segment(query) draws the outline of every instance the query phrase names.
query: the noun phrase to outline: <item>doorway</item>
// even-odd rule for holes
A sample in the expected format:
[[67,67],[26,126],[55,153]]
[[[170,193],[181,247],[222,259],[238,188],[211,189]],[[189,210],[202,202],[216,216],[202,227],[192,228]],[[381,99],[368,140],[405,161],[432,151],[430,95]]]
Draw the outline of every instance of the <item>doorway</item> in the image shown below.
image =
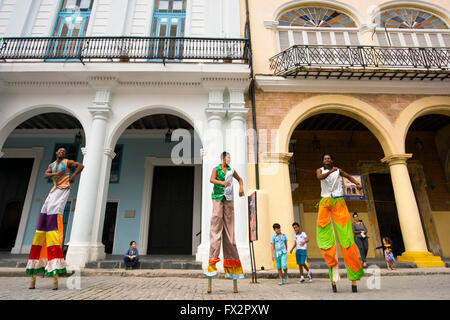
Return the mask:
[[192,254],[192,236],[193,214],[194,186],[194,166],[155,166],[154,168],[150,215],[150,222],[147,251],[147,254]]
[[14,247],[23,208],[33,165],[34,159],[30,158],[4,158],[0,160],[0,248],[1,251],[9,251]]
[[384,237],[389,237],[392,241],[392,250],[395,256],[399,256],[405,251],[396,205],[390,174],[378,173],[369,175],[371,184],[377,219],[379,227],[381,239]]
[[116,223],[118,204],[117,202],[107,202],[105,212],[104,224],[102,238],[102,242],[105,247],[105,253],[112,254],[113,250]]

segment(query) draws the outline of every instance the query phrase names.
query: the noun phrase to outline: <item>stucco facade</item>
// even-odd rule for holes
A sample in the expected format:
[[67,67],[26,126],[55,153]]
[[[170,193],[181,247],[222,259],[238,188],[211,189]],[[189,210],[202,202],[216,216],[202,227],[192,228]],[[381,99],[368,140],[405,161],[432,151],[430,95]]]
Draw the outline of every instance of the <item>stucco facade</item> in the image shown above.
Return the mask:
[[[314,60],[314,65],[303,64],[299,53],[294,50],[296,46],[307,54],[320,53],[320,46],[331,48],[347,45],[371,47],[378,46],[383,30],[378,23],[386,11],[400,9],[423,10],[440,18],[444,28],[437,37],[448,37],[449,7],[445,1],[371,1],[331,1],[266,1],[264,8],[255,1],[249,0],[249,9],[253,63],[256,87],[254,99],[258,137],[257,147],[249,141],[249,164],[250,188],[256,188],[256,174],[259,174],[259,189],[263,218],[258,222],[262,240],[255,242],[257,266],[272,265],[268,243],[274,222],[281,223],[283,232],[293,234],[291,223],[299,220],[310,237],[309,258],[320,258],[321,254],[315,243],[316,210],[313,205],[319,201],[320,187],[314,176],[315,169],[321,166],[320,154],[327,151],[341,155],[340,163],[354,174],[359,174],[368,179],[370,171],[390,173],[405,250],[398,260],[416,262],[418,266],[441,266],[440,255],[447,256],[450,244],[441,229],[441,223],[450,224],[447,181],[445,160],[438,155],[435,141],[432,149],[437,165],[429,158],[420,157],[407,137],[410,127],[416,119],[426,115],[436,114],[448,117],[450,113],[450,101],[448,81],[407,81],[397,78],[353,76],[359,71],[368,72],[361,67],[348,65],[332,66],[323,50],[323,64]],[[297,127],[309,118],[326,114],[335,114],[356,120],[367,128],[357,139],[363,137],[367,144],[360,141],[360,149],[349,150],[343,136],[351,137],[352,131],[296,131]],[[373,249],[382,243],[372,197],[365,202],[349,202],[349,211],[357,211],[373,232],[368,257],[380,256],[381,252]],[[329,26],[321,27],[317,19],[312,10],[336,12],[346,17],[343,21],[353,21],[354,27]],[[439,190],[432,191],[428,185],[422,190],[413,178],[415,161],[424,170],[426,182],[439,180]],[[289,168],[292,155],[294,158],[298,180],[293,187]],[[321,134],[319,150],[310,151],[313,133]],[[393,40],[398,34],[400,40],[406,41],[405,30],[387,29]],[[417,35],[428,30],[409,28],[407,32]],[[283,75],[279,69],[291,62],[291,69]],[[308,12],[312,13],[310,17],[295,17],[296,12]],[[255,148],[259,151],[257,164],[260,169],[255,173]],[[429,253],[435,241],[439,254]],[[295,256],[290,256],[290,267],[295,268]],[[296,146],[293,153],[288,146],[294,141]],[[253,103],[250,96],[246,102],[250,109]],[[299,61],[298,70],[294,66],[294,58]],[[446,128],[432,134],[442,135]],[[331,33],[331,43],[324,42]],[[342,44],[337,38],[343,33]],[[345,70],[346,76],[338,75]],[[254,129],[250,121],[248,127]],[[276,62],[273,57],[279,54]],[[428,207],[424,209],[424,200]],[[309,139],[309,146],[304,140]]]

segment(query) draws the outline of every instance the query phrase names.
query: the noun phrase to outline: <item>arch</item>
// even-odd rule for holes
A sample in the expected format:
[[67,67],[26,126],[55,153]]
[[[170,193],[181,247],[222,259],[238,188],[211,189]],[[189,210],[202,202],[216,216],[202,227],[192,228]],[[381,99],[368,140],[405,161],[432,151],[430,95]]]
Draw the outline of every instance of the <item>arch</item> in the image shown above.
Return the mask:
[[327,8],[334,9],[347,15],[353,19],[358,27],[366,24],[364,17],[356,10],[352,7],[344,3],[332,0],[320,0],[316,1],[300,0],[295,0],[286,3],[279,7],[274,13],[273,17],[273,21],[278,21],[281,15],[282,14],[290,10],[300,7],[310,6],[313,7],[323,7]]
[[58,105],[49,105],[37,105],[21,109],[8,117],[4,121],[0,122],[0,147],[2,147],[4,143],[13,130],[19,125],[25,121],[39,114],[55,112],[56,113],[63,113],[71,116],[78,120],[81,124],[82,128],[84,132],[86,141],[88,141],[89,134],[89,130],[86,128],[89,128],[83,119],[69,108],[64,106]]
[[397,153],[398,147],[398,143],[395,139],[394,127],[385,115],[372,106],[358,99],[352,97],[341,95],[320,95],[304,100],[292,108],[280,124],[278,135],[278,147],[280,152],[288,152],[289,141],[295,129],[299,123],[308,118],[315,115],[325,113],[334,113],[344,115],[352,118],[364,124],[377,138],[386,156]]
[[400,113],[395,122],[395,126],[400,137],[401,147],[404,152],[405,149],[406,137],[408,133],[410,127],[414,120],[422,116],[430,114],[440,114],[450,116],[450,97],[442,96],[437,96],[433,97],[427,97],[419,99],[415,101],[409,105]]
[[135,121],[143,117],[152,115],[157,114],[169,114],[177,116],[187,121],[194,129],[197,133],[200,140],[202,144],[203,139],[198,122],[194,121],[189,114],[185,112],[180,108],[164,105],[150,105],[135,110],[131,113],[128,114],[123,118],[111,129],[111,133],[108,138],[105,145],[110,148],[113,149],[120,137],[128,127]]
[[426,12],[435,16],[447,24],[448,29],[450,25],[450,14],[448,10],[437,5],[421,1],[410,0],[408,1],[396,1],[390,1],[374,7],[370,16],[370,24],[375,23],[375,20],[379,14],[385,11],[391,9],[400,8],[411,8]]

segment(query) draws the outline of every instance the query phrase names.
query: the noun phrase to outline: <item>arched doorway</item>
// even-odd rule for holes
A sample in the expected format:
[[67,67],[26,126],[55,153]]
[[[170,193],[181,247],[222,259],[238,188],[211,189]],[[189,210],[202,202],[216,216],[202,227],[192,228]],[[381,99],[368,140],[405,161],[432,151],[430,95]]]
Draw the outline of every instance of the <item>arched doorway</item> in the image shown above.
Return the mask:
[[450,243],[446,226],[450,223],[450,116],[439,114],[428,114],[416,118],[409,126],[405,141],[405,152],[412,154],[412,158],[408,162],[408,168],[413,186],[419,210],[428,249],[433,254],[446,257],[450,257]]
[[[117,135],[114,151],[116,155],[112,162],[106,209],[103,227],[103,242],[108,253],[123,254],[132,240],[136,241],[141,255],[195,255],[200,239],[199,235],[201,220],[201,165],[200,154],[201,142],[191,123],[183,117],[160,110],[147,110],[121,124],[127,128]],[[117,209],[109,210],[112,206]]]
[[[46,112],[46,107],[41,114],[37,108],[31,111],[32,116],[21,115],[26,119],[13,126],[3,145],[2,150],[3,155],[0,159],[0,188],[2,192],[0,199],[0,248],[15,253],[28,253],[31,245],[38,216],[42,205],[51,187],[51,181],[41,178],[50,163],[56,159],[55,151],[61,147],[67,148],[67,158],[78,162],[82,162],[81,146],[84,145],[85,137],[83,126],[74,116],[60,112],[55,108],[50,112]],[[76,181],[72,186],[71,194],[67,203],[63,218],[64,228],[64,243],[67,244],[70,238],[71,226],[76,199],[78,185]],[[18,119],[13,119],[9,125]]]
[[[400,255],[404,250],[402,235],[388,166],[380,162],[385,153],[378,139],[365,125],[351,117],[334,113],[321,113],[307,118],[299,123],[292,132],[289,151],[294,153],[289,162],[292,197],[294,212],[294,219],[300,223],[310,239],[316,239],[316,228],[317,210],[316,205],[320,199],[320,185],[315,176],[316,169],[322,166],[322,153],[327,152],[333,154],[335,165],[341,168],[361,181],[364,188],[364,195],[360,195],[348,185],[346,196],[346,200],[350,213],[357,212],[369,230],[369,247],[368,258],[382,257],[383,251],[374,249],[381,244],[381,237],[386,236],[393,238],[395,245],[395,254]],[[317,242],[313,240],[308,245],[308,255],[312,258],[322,258]]]

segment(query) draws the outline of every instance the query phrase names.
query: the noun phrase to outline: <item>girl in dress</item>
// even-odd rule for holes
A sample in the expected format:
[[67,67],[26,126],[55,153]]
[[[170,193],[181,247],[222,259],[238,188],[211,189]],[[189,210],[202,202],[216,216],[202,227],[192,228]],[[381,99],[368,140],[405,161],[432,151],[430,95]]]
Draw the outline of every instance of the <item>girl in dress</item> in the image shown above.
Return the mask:
[[383,245],[376,248],[383,248],[384,252],[385,259],[386,265],[388,270],[395,270],[395,266],[396,260],[393,254],[391,246],[392,245],[392,241],[387,237],[382,237]]

